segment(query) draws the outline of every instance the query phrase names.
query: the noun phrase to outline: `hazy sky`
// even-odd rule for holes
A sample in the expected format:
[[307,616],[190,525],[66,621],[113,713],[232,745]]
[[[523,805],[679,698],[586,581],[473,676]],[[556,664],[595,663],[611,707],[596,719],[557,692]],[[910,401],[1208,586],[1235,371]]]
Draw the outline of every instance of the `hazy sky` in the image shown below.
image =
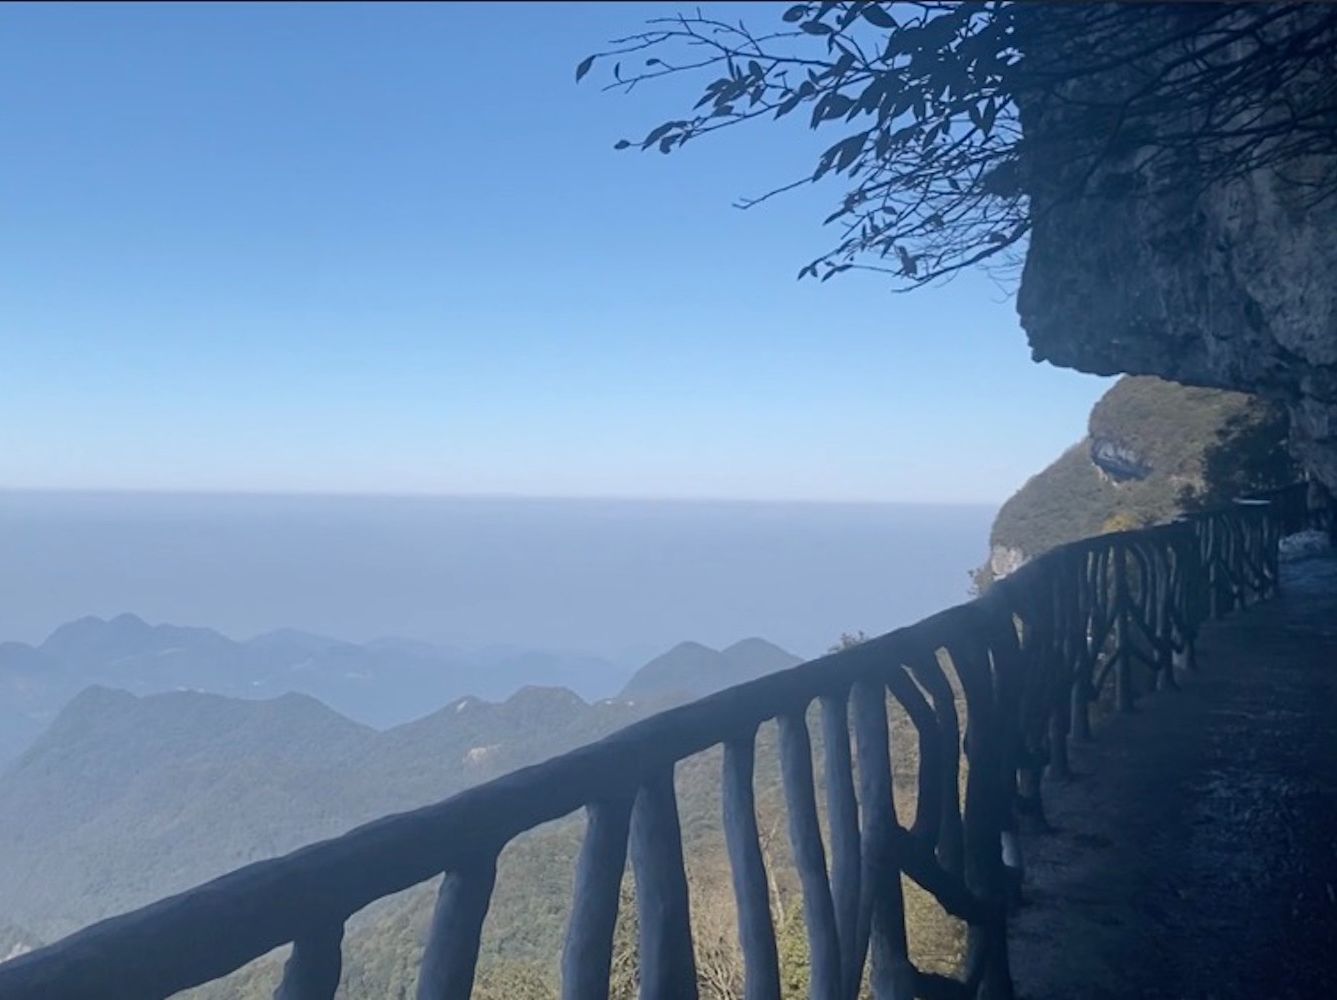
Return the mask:
[[687,638],[719,646],[759,634],[805,657],[820,654],[845,631],[884,632],[966,599],[970,571],[987,556],[992,507],[961,505],[816,504],[433,498],[0,493],[0,536],[5,542],[0,582],[0,640],[39,641],[59,624],[90,613],[109,618],[129,610],[153,622],[212,626],[240,639],[286,625],[359,642],[388,634],[462,645],[506,644],[597,653],[633,667]]
[[[839,189],[822,188],[746,213],[729,203],[810,168],[803,126],[737,132],[669,156],[613,152],[612,143],[686,107],[681,87],[620,97],[572,80],[578,59],[656,12],[647,5],[302,6],[4,6],[0,20],[0,486],[999,501],[1081,435],[1087,411],[1105,382],[1032,363],[1008,293],[981,275],[910,295],[893,295],[875,278],[795,283],[796,270],[835,236],[818,225]],[[745,10],[749,19],[777,16],[783,6]]]

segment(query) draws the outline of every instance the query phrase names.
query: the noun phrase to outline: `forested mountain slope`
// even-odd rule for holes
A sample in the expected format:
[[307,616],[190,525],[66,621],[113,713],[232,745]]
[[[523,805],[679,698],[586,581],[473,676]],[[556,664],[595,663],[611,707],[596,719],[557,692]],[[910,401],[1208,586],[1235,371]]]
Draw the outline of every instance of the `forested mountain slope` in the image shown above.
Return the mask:
[[413,723],[381,733],[346,719],[308,696],[288,694],[272,700],[246,700],[182,691],[141,697],[103,688],[89,688],[74,699],[37,742],[0,779],[0,917],[47,941],[89,922],[183,889],[251,861],[280,854],[379,816],[437,800],[471,785],[598,737],[636,717],[637,710],[622,703],[587,704],[565,689],[526,688],[499,705],[466,698]]
[[[140,696],[103,686],[88,687],[73,698],[32,746],[0,773],[0,916],[40,940],[51,940],[94,920],[146,903],[260,858],[274,856],[380,816],[442,799],[471,785],[586,743],[670,703],[799,662],[797,657],[755,638],[711,654],[672,684],[672,695],[647,689],[633,699],[604,699],[591,704],[564,687],[526,686],[500,702],[462,696],[413,721],[381,732],[351,720],[309,696],[289,693],[272,699],[240,699],[188,690]],[[38,670],[56,663],[101,662],[119,650],[113,640],[81,657],[69,653],[69,636],[56,656],[33,650]],[[90,625],[86,631],[110,640],[106,630]],[[181,643],[174,634],[160,641]]]

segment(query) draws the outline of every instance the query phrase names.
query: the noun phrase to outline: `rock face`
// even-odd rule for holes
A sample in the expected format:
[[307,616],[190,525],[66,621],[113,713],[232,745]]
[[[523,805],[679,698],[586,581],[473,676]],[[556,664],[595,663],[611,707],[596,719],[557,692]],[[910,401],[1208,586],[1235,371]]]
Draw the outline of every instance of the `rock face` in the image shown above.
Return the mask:
[[1337,202],[1305,209],[1298,195],[1273,175],[1227,185],[1195,207],[1141,199],[1126,212],[1076,203],[1038,215],[1017,306],[1036,359],[1088,372],[1152,374],[1188,384],[1245,390],[1282,402],[1289,408],[1296,456],[1330,489],[1337,489],[1337,280]]
[[987,568],[990,579],[1000,579],[1019,569],[1027,560],[1027,555],[1020,548],[1002,544],[992,544]]
[[[1201,196],[1155,188],[1155,195],[1126,195],[1119,199],[1058,199],[1054,165],[1036,158],[1025,170],[1034,226],[1016,306],[1036,359],[1087,372],[1149,374],[1187,384],[1247,391],[1284,403],[1290,411],[1294,452],[1328,489],[1337,489],[1337,273],[1337,198],[1316,202],[1303,181],[1337,173],[1337,160],[1314,157],[1287,166],[1284,176],[1272,168],[1216,185]],[[1110,164],[1108,174],[1119,174],[1120,164]]]
[[1104,439],[1093,439],[1090,448],[1090,460],[1098,469],[1115,482],[1144,479],[1153,471],[1145,459],[1132,449],[1117,442]]

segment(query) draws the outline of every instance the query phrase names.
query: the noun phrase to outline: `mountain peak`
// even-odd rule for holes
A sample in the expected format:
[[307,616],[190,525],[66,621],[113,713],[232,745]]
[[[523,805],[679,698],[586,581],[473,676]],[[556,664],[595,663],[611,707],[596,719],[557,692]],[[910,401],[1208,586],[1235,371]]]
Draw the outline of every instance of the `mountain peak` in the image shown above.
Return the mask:
[[122,612],[106,622],[108,626],[118,630],[144,631],[150,628],[147,622],[137,615],[129,612]]
[[197,746],[209,743],[234,744],[240,754],[271,744],[278,745],[287,739],[295,748],[317,734],[333,733],[356,738],[374,731],[343,716],[311,696],[290,692],[268,699],[239,699],[196,690],[178,690],[139,695],[117,688],[96,684],[81,689],[64,707],[24,757],[30,760],[55,750],[63,753],[73,747],[97,747],[104,758],[119,760],[160,751],[164,746]]
[[585,701],[567,687],[559,686],[530,684],[523,686],[513,693],[503,704],[508,705],[536,704],[585,705]]
[[[157,670],[144,667],[144,659],[187,651],[192,658],[214,654],[235,644],[212,629],[163,624],[151,625],[137,615],[126,612],[109,619],[87,616],[59,626],[37,648],[66,667],[95,673],[89,679],[95,682],[105,681],[139,691],[152,689],[139,682],[138,673]],[[177,686],[200,686],[184,678],[174,676],[160,688],[170,689]]]
[[699,697],[797,664],[802,659],[763,639],[752,637],[734,643],[721,652],[698,642],[684,641],[644,665],[624,687],[621,697],[664,697],[687,698]]
[[125,713],[134,711],[141,701],[138,697],[122,689],[95,684],[84,688],[76,694],[62,707],[34,746],[57,744],[83,736],[96,724],[101,724],[109,719],[122,717]]
[[693,640],[685,640],[678,643],[661,656],[700,655],[716,654],[720,651]]
[[44,649],[86,643],[91,641],[104,642],[113,637],[123,639],[140,637],[152,631],[152,627],[134,613],[124,612],[108,620],[90,614],[59,626],[50,633],[40,646]]
[[749,637],[740,640],[724,648],[721,652],[726,656],[769,656],[791,660],[798,662],[797,657],[775,644],[760,637]]

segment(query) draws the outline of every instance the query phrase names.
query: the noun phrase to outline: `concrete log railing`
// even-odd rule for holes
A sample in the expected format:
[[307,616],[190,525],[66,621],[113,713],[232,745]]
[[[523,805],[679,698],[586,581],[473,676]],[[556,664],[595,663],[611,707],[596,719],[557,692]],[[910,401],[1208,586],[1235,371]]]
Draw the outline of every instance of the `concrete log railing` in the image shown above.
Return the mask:
[[[499,853],[511,839],[541,824],[584,809],[588,822],[577,864],[561,972],[565,1000],[606,1000],[623,871],[628,857],[635,873],[641,996],[647,1000],[680,1000],[697,996],[690,909],[673,775],[679,760],[722,745],[723,826],[736,899],[747,1000],[771,1000],[780,994],[780,971],[753,788],[755,735],[761,723],[777,720],[782,781],[810,948],[811,996],[820,1000],[855,1000],[867,968],[875,997],[1011,998],[1007,943],[1008,910],[1022,876],[1019,825],[1042,813],[1041,773],[1066,773],[1068,742],[1090,737],[1090,707],[1106,684],[1113,683],[1118,707],[1130,710],[1148,685],[1173,686],[1178,671],[1194,669],[1194,639],[1203,620],[1273,594],[1278,582],[1277,542],[1297,526],[1295,490],[1160,526],[1098,537],[1060,547],[1030,562],[977,599],[852,648],[658,714],[575,751],[474,787],[440,803],[381,819],[279,858],[249,865],[188,891],[100,923],[0,966],[0,996],[7,1000],[155,999],[221,977],[280,945],[293,944],[276,996],[289,1000],[330,1000],[340,979],[343,925],[354,912],[383,897],[444,874],[420,968],[421,1000],[463,1000],[469,996]],[[967,924],[967,954],[960,979],[922,973],[908,959],[900,874],[905,873]],[[908,829],[899,824],[893,807],[887,693],[904,707],[920,742],[916,814]],[[814,703],[820,706],[827,843],[823,839],[808,717]]]

